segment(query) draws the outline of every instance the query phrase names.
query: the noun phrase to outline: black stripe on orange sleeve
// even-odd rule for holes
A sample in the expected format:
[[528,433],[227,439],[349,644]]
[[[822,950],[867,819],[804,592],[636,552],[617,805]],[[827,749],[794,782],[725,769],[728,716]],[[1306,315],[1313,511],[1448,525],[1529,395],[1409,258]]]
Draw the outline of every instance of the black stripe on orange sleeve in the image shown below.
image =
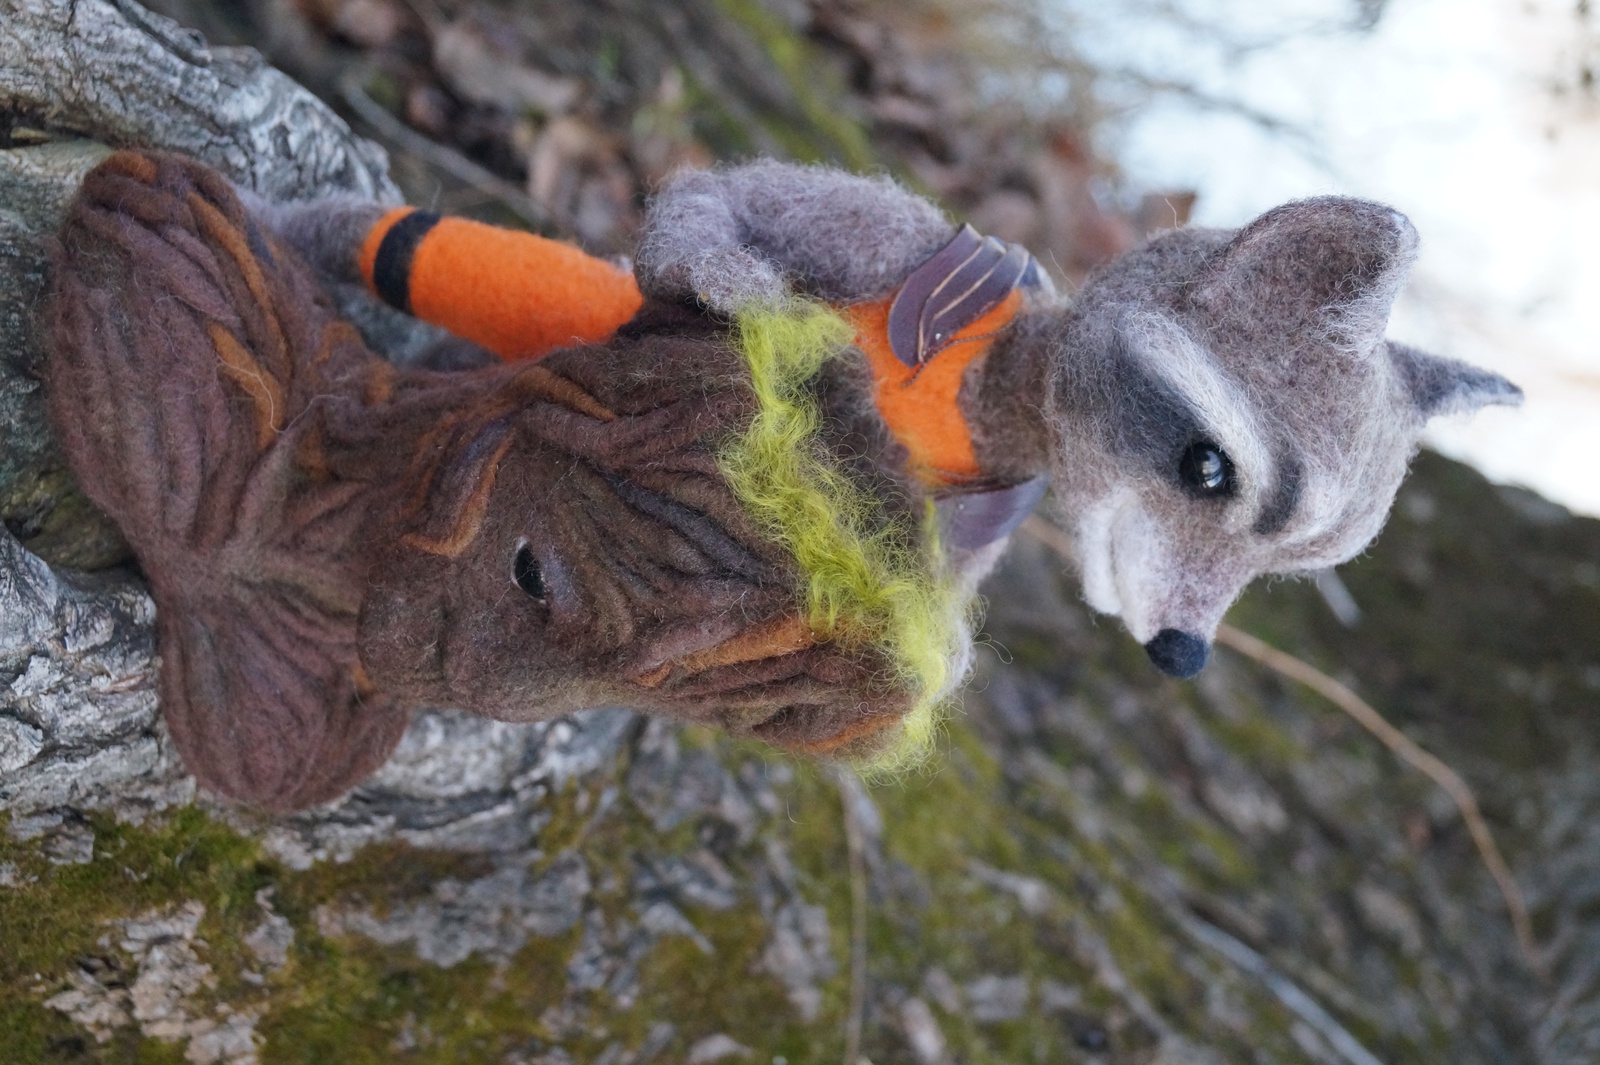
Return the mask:
[[434,212],[414,211],[395,222],[384,235],[377,250],[372,269],[372,285],[379,297],[392,306],[410,313],[410,278],[412,262],[418,247],[426,236],[442,218]]

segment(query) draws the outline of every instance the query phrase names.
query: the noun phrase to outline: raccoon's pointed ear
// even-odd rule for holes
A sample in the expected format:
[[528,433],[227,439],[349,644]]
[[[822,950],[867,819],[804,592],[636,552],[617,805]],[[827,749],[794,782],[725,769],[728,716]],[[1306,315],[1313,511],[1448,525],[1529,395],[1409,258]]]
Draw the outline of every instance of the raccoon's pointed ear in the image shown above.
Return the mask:
[[1522,390],[1502,376],[1457,360],[1437,357],[1400,343],[1388,340],[1385,345],[1390,359],[1397,369],[1422,420],[1440,416],[1471,413],[1487,405],[1519,406],[1523,400]]
[[1415,260],[1418,237],[1407,217],[1382,204],[1344,197],[1323,197],[1292,202],[1270,210],[1240,230],[1204,267],[1194,291],[1195,302],[1212,314],[1236,320],[1243,315],[1256,319],[1257,328],[1278,335],[1318,335],[1350,351],[1370,355],[1381,341],[1391,308]]

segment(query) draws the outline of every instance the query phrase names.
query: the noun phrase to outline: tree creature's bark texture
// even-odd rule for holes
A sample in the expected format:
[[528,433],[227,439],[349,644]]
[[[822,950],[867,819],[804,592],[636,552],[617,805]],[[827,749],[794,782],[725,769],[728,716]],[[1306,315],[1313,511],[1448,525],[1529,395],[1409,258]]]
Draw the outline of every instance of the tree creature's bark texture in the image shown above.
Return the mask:
[[0,394],[0,516],[32,549],[61,564],[85,567],[105,564],[126,554],[118,533],[77,494],[47,428],[44,398],[39,382],[45,353],[35,332],[34,313],[45,293],[47,260],[44,243],[54,231],[77,180],[105,154],[104,148],[90,141],[66,141],[0,151],[0,294]]
[[[1381,542],[1345,575],[1364,616],[1344,629],[1306,583],[1252,591],[1234,620],[1342,675],[1473,780],[1533,906],[1553,977],[1544,987],[1522,970],[1496,895],[1449,803],[1323,704],[1225,654],[1192,686],[1158,679],[1116,625],[1092,625],[1055,560],[1024,538],[990,586],[993,645],[933,772],[871,791],[767,751],[605,710],[542,726],[504,726],[444,712],[421,715],[387,768],[343,802],[273,822],[198,796],[168,749],[154,697],[150,602],[135,575],[114,570],[83,576],[44,563],[93,568],[117,557],[116,539],[73,499],[44,428],[33,317],[44,282],[43,244],[78,176],[112,143],[178,146],[279,195],[346,187],[389,196],[380,158],[318,103],[241,51],[216,52],[124,2],[0,0],[0,504],[0,1020],[0,1059],[9,1062],[712,1062],[839,1062],[851,1022],[852,951],[864,961],[863,1055],[883,1063],[1589,1062],[1600,1037],[1596,918],[1600,656],[1600,526],[1425,455]],[[866,925],[854,937],[849,837],[858,840]]]

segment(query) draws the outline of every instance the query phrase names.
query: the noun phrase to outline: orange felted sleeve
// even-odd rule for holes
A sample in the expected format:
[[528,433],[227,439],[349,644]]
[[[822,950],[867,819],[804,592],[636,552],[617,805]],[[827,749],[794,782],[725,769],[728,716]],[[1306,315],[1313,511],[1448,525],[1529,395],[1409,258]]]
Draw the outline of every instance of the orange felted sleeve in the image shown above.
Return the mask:
[[643,301],[632,274],[567,244],[524,232],[402,208],[386,214],[368,233],[360,253],[360,266],[367,283],[386,301],[511,360],[538,358],[556,348],[607,339],[636,313]]
[[959,484],[982,477],[969,429],[957,403],[966,368],[989,351],[994,335],[1011,322],[1022,304],[1021,291],[1012,291],[1002,302],[954,335],[938,354],[918,367],[910,367],[895,356],[889,341],[888,320],[893,298],[842,308],[855,331],[855,344],[866,354],[874,376],[876,405],[892,434],[910,452],[911,468],[921,480],[935,486]]

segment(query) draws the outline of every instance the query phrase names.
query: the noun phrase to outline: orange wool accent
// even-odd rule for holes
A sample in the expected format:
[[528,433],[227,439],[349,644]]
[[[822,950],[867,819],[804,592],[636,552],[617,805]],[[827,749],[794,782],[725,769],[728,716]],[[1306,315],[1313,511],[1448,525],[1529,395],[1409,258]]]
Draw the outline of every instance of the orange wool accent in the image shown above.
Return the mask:
[[877,734],[900,722],[903,718],[898,714],[878,713],[865,715],[831,735],[799,746],[802,752],[820,756],[832,754],[849,744]]
[[977,460],[969,428],[959,408],[958,397],[966,369],[989,352],[994,335],[1012,321],[1021,306],[1022,294],[1014,290],[1000,304],[955,334],[950,344],[919,368],[907,367],[892,351],[888,336],[888,317],[894,297],[842,309],[856,333],[855,344],[867,355],[875,380],[875,403],[894,437],[909,450],[911,471],[930,486],[952,485],[981,478],[983,472]]
[[635,683],[646,688],[657,688],[676,670],[685,678],[719,667],[741,664],[794,653],[815,645],[819,639],[805,619],[795,616],[785,616],[758,625],[714,646],[690,654],[676,662],[669,662],[635,678]]
[[[605,340],[638,312],[643,300],[632,274],[563,242],[458,218],[443,218],[423,237],[412,258],[409,279],[411,313],[485,347],[508,360],[535,359],[559,347]],[[390,212],[367,234],[359,263],[370,286],[381,239],[410,209]]]

